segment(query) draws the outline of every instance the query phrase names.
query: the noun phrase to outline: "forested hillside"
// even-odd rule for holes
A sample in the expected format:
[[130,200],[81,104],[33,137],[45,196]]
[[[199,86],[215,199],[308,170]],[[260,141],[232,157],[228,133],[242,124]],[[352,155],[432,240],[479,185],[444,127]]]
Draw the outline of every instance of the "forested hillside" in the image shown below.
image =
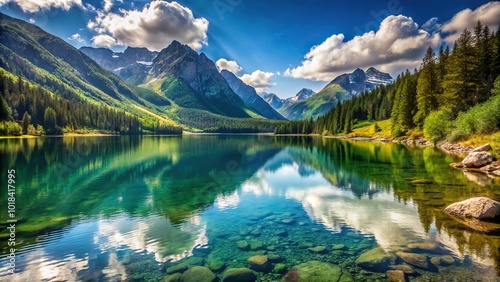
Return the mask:
[[487,134],[500,129],[500,57],[500,30],[493,32],[486,26],[479,22],[473,31],[465,30],[451,48],[442,46],[437,55],[429,46],[420,68],[412,72],[408,70],[400,75],[393,84],[378,88],[338,105],[328,113],[314,121],[291,122],[277,127],[276,133],[292,133],[307,134],[311,133],[330,134],[349,133],[354,125],[361,122],[391,119],[393,136],[398,137],[407,135],[414,131],[423,131],[425,137],[433,141],[446,139],[455,140],[463,139],[475,134]]

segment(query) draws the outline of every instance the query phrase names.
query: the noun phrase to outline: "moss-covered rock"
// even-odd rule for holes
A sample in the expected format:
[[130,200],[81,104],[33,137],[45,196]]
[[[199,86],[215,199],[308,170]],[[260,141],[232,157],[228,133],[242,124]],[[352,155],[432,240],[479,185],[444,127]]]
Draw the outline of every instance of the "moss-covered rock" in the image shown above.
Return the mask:
[[250,246],[247,241],[243,240],[239,241],[236,244],[238,248],[245,251],[250,249]]
[[183,282],[182,275],[181,273],[174,273],[176,274],[169,275],[165,277],[163,281],[166,282]]
[[279,263],[275,265],[273,271],[275,273],[281,273],[279,274],[286,272],[286,265],[282,263]]
[[204,259],[199,257],[190,257],[174,265],[167,268],[166,271],[167,274],[181,273],[186,271],[189,268],[193,266],[200,266],[204,264]]
[[397,252],[396,255],[405,262],[413,266],[415,266],[424,269],[428,269],[429,265],[427,257],[423,255],[414,253],[401,252]]
[[381,248],[377,247],[362,254],[360,256],[355,262],[358,266],[367,270],[378,272],[384,272],[389,269],[389,265],[394,264],[395,260],[395,256],[387,253]]
[[255,251],[260,250],[264,248],[264,244],[260,241],[256,240],[252,240],[250,243],[250,250]]
[[311,247],[307,249],[310,251],[316,253],[324,253],[326,250],[326,246],[317,246],[315,247]]
[[270,263],[270,262],[267,256],[261,255],[256,255],[256,256],[249,257],[247,261],[249,264],[251,269],[261,272],[266,272],[268,269],[269,271]]
[[225,267],[225,265],[223,261],[215,259],[213,259],[208,261],[208,266],[211,270],[215,272],[219,272],[223,270]]
[[194,266],[182,274],[182,281],[185,282],[210,282],[214,281],[216,277],[215,275],[209,268],[201,266]]
[[283,277],[282,282],[309,282],[313,281],[318,282],[328,282],[332,281],[347,282],[354,281],[354,280],[350,273],[342,269],[340,266],[328,263],[317,261],[311,261],[298,265],[294,267]]
[[246,268],[229,268],[224,274],[222,280],[222,282],[255,282],[257,278],[257,277],[254,272],[250,269]]

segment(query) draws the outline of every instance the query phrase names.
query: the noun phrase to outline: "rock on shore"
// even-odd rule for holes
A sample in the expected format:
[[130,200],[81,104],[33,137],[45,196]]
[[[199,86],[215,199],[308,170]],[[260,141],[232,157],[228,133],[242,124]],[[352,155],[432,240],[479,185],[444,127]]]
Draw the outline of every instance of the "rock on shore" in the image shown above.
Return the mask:
[[491,199],[484,197],[475,197],[467,200],[452,204],[445,208],[445,212],[458,217],[463,218],[473,218],[481,220],[486,219],[492,219],[500,216],[500,202],[495,201]]

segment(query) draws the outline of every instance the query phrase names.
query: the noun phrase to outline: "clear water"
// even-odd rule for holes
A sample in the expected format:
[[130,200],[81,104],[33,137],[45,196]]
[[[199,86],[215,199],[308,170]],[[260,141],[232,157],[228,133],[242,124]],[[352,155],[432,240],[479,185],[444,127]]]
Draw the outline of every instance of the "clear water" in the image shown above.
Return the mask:
[[[500,182],[480,175],[466,175],[449,167],[448,163],[459,160],[432,148],[409,148],[395,144],[315,138],[222,135],[178,137],[94,137],[15,139],[0,140],[1,187],[7,187],[7,169],[16,169],[16,220],[16,275],[8,275],[7,216],[7,194],[1,193],[0,238],[0,281],[162,281],[170,268],[194,260],[203,265],[222,264],[222,269],[214,271],[219,280],[227,268],[248,267],[247,258],[256,254],[277,255],[287,269],[304,262],[316,260],[337,264],[352,274],[356,281],[385,281],[385,274],[360,269],[355,263],[360,254],[377,246],[390,253],[403,249],[410,243],[433,242],[441,248],[441,254],[452,255],[456,263],[429,271],[415,268],[421,275],[407,278],[416,281],[500,281],[500,223],[491,223],[487,232],[480,232],[447,216],[443,210],[448,204],[475,196],[485,196],[500,200]],[[277,273],[271,269],[255,273],[260,281],[279,281],[285,273]],[[241,250],[236,244],[245,241],[256,250]],[[315,253],[308,248],[325,245],[325,252]]]

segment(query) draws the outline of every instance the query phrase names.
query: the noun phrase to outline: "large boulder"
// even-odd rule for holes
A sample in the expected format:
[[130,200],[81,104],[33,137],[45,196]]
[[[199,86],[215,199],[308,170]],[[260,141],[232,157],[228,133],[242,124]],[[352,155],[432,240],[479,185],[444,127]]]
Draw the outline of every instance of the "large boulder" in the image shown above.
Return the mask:
[[490,144],[485,144],[483,145],[478,147],[472,150],[472,152],[487,152],[491,150],[492,150],[492,148]]
[[350,273],[342,269],[340,266],[324,262],[316,261],[310,261],[305,263],[295,266],[282,278],[282,282],[309,282],[313,281],[318,282],[328,282],[332,281],[345,282],[349,282],[354,281]]
[[428,269],[429,267],[428,258],[425,256],[420,254],[403,252],[397,252],[396,255],[402,260],[410,265],[418,267],[422,269]]
[[495,201],[491,199],[484,197],[476,197],[456,203],[450,205],[446,207],[445,212],[458,217],[463,218],[473,218],[481,220],[486,219],[492,219],[500,216],[500,202]]
[[395,262],[395,257],[392,255],[387,253],[381,248],[378,247],[371,250],[367,251],[360,255],[360,256],[355,262],[358,266],[367,270],[371,271],[380,272],[384,272],[388,270],[389,266]]
[[479,168],[490,164],[493,162],[493,158],[492,154],[488,152],[481,151],[479,152],[471,152],[462,162],[465,168]]
[[182,278],[183,282],[210,282],[214,281],[216,277],[215,275],[209,268],[201,266],[194,266],[182,274]]
[[253,271],[247,268],[229,268],[224,274],[222,280],[222,282],[255,282],[257,278],[257,277]]

